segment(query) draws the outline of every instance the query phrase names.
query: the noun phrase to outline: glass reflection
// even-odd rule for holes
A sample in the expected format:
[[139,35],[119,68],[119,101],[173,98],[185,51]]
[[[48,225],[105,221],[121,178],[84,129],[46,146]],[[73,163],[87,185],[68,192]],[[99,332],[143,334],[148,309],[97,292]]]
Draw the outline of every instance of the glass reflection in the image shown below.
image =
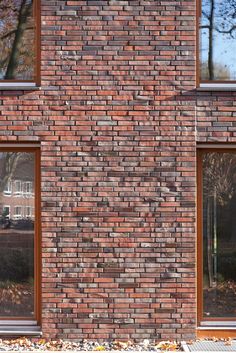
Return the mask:
[[232,153],[222,153],[213,152],[209,153],[205,153],[203,159],[203,309],[205,318],[218,317],[234,317],[236,314],[236,216],[236,154]]
[[34,79],[35,53],[35,20],[33,14],[33,10],[34,4],[33,0],[0,0],[1,7],[0,10],[0,50],[1,54],[0,63],[0,80],[30,80]]
[[0,317],[32,317],[34,313],[34,162],[34,153],[5,152],[0,154]]
[[201,3],[200,37],[200,51],[201,73],[201,80],[212,81],[218,80],[221,81],[236,80],[235,42],[236,36],[236,0],[202,0]]

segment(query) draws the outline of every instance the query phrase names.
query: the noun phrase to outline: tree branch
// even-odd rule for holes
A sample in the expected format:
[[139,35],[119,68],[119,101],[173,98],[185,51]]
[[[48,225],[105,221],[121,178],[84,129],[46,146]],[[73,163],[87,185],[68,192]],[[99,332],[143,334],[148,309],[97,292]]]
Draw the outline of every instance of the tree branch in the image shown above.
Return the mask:
[[2,67],[7,63],[8,59],[6,58],[0,61],[0,67]]
[[15,78],[16,70],[17,72],[18,58],[19,52],[21,44],[22,37],[27,26],[27,21],[29,16],[32,9],[32,3],[27,3],[27,0],[23,0],[21,4],[21,7],[19,11],[18,18],[18,23],[17,25],[15,37],[13,43],[11,53],[6,71],[5,78],[6,79],[10,79]]
[[232,36],[232,32],[236,30],[236,25],[232,26],[229,30],[221,30],[218,28],[216,28],[217,32],[225,34],[230,34],[230,36]]
[[6,38],[10,36],[11,36],[11,35],[16,33],[16,30],[13,30],[5,34],[0,38],[1,40]]
[[202,14],[209,20],[210,20],[210,16],[203,10],[202,9]]

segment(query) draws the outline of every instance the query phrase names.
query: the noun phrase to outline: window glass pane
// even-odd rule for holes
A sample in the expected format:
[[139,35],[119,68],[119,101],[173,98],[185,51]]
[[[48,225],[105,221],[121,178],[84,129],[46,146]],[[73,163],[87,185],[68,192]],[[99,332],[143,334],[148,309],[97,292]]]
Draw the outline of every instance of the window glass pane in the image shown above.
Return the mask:
[[4,188],[4,194],[6,195],[10,195],[11,193],[11,181],[9,180],[6,184]]
[[0,80],[34,80],[35,55],[35,21],[33,15],[33,0],[1,0],[0,5]]
[[[35,162],[34,153],[14,152],[0,152],[0,317],[8,317],[12,318],[16,317],[34,318],[34,221],[31,210],[34,206]],[[31,186],[31,192],[30,197],[25,197],[21,186],[27,183]],[[5,194],[10,182],[12,194]]]
[[200,65],[201,63],[200,74],[202,80],[224,80],[222,81],[236,80],[236,62],[235,58],[236,44],[236,0],[202,0],[201,16],[200,23]]
[[211,152],[204,154],[203,159],[203,315],[205,318],[222,317],[235,317],[236,313],[236,216],[236,153],[223,153]]

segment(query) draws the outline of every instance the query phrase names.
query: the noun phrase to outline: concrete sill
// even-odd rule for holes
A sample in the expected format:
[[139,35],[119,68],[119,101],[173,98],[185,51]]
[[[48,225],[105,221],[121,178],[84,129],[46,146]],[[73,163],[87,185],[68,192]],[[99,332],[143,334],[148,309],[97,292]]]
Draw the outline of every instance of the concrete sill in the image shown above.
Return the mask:
[[197,87],[197,91],[236,91],[236,83],[201,83],[199,87]]
[[227,325],[223,326],[224,325],[220,326],[215,326],[211,325],[213,326],[203,326],[197,327],[197,330],[205,330],[209,331],[214,330],[234,330],[234,331],[236,330],[236,326],[225,326]]
[[221,329],[227,329],[229,328],[236,329],[236,321],[231,321],[225,322],[227,321],[214,320],[210,321],[204,320],[202,320],[199,325],[198,329],[215,329],[219,327]]
[[39,90],[40,88],[40,86],[37,86],[36,83],[26,82],[18,83],[20,82],[0,82],[0,90],[19,90]]
[[29,336],[40,337],[42,336],[42,332],[40,327],[38,326],[9,326],[3,327],[5,326],[0,326],[0,336]]

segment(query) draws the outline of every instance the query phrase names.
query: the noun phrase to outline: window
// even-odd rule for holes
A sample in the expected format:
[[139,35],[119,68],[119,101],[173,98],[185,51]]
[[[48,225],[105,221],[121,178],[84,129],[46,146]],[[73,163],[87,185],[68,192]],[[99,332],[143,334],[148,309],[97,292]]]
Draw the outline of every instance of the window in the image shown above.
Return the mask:
[[3,220],[4,218],[6,219],[10,219],[11,215],[10,214],[10,207],[9,205],[5,205],[3,206],[2,215]]
[[14,193],[17,197],[18,196],[22,194],[22,184],[21,180],[17,180],[16,182],[15,180],[14,187]]
[[[8,327],[24,326],[27,335],[27,328],[36,330],[40,322],[40,248],[39,240],[40,236],[39,227],[39,166],[40,160],[39,149],[36,147],[21,147],[17,145],[16,147],[1,147],[0,143],[0,173],[3,181],[0,187],[0,236],[1,242],[0,253],[0,297],[1,301],[0,310],[0,330],[2,330],[7,318],[7,323]],[[7,184],[3,185],[10,177],[12,181],[12,193],[5,198],[5,190],[8,190]],[[26,191],[31,193],[31,198],[25,198],[22,189],[22,185],[26,186]],[[17,293],[17,301],[12,294],[12,293]],[[32,217],[33,207],[35,210],[35,217]],[[25,180],[30,180],[30,182],[25,182]],[[1,295],[4,290],[4,296]]]
[[21,219],[22,217],[22,207],[20,206],[15,206],[14,209],[14,219]]
[[236,305],[235,297],[236,279],[236,220],[235,216],[236,212],[236,150],[230,149],[215,149],[203,149],[198,152],[198,319],[199,325],[208,326],[216,324],[226,328],[235,321]]
[[4,190],[4,195],[6,196],[10,196],[12,192],[12,183],[9,179],[6,183]]
[[32,195],[32,182],[25,182],[24,185],[24,195],[27,197],[31,197]]
[[15,183],[14,194],[17,195],[21,195],[22,193],[22,184],[21,180],[16,180]]
[[40,60],[39,55],[39,37],[40,31],[39,4],[39,0],[2,0],[0,4],[0,86],[14,86],[17,82],[17,86],[25,85],[32,86],[39,84],[39,64]]
[[235,58],[236,44],[236,0],[197,0],[199,4],[199,60],[199,69],[200,83],[231,83],[236,82],[236,62]]
[[25,218],[31,218],[32,214],[32,207],[30,206],[26,206],[25,209],[25,215],[24,213]]

